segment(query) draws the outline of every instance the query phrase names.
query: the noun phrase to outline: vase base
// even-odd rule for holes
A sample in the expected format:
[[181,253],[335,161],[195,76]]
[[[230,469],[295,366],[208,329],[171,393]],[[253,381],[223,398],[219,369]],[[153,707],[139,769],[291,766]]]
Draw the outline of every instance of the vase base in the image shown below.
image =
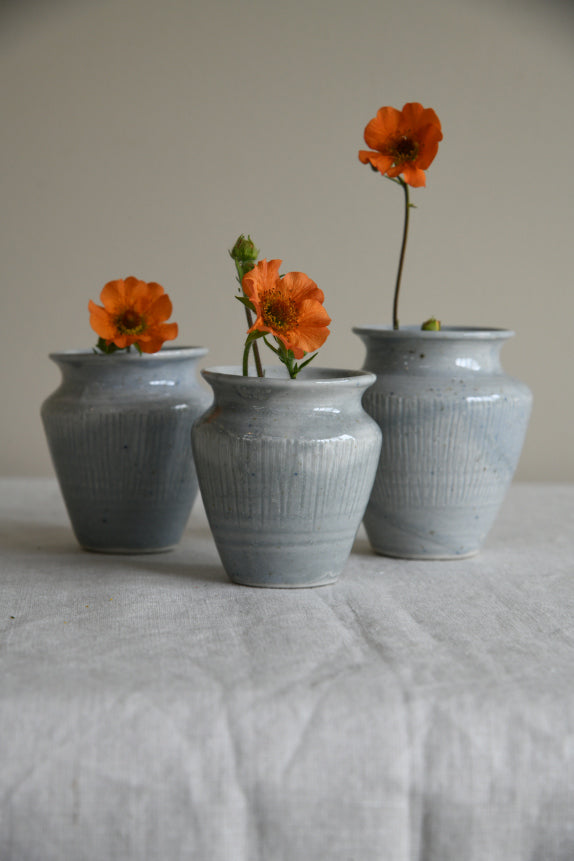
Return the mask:
[[81,544],[82,550],[92,553],[97,553],[111,555],[149,555],[172,552],[177,545],[170,545],[165,547],[151,548],[131,548],[113,547],[109,548],[105,547],[97,547]]
[[374,547],[373,550],[377,555],[385,556],[391,558],[420,561],[453,561],[467,559],[477,556],[480,551],[476,549],[459,553],[439,553],[395,552],[387,550],[380,550]]
[[290,589],[296,589],[315,588],[332,585],[337,582],[338,577],[335,577],[314,582],[278,582],[252,581],[235,578],[230,576],[229,579],[236,585],[245,586],[255,588]]

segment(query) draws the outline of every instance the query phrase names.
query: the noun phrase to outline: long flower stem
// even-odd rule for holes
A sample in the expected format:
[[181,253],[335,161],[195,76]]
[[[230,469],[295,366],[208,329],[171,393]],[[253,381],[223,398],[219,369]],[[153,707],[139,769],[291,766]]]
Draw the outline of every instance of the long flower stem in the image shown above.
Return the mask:
[[405,195],[405,210],[403,236],[398,269],[395,290],[393,308],[393,329],[399,329],[398,308],[399,293],[401,284],[401,280],[405,254],[407,242],[410,211],[409,186],[400,176],[397,181],[402,185]]
[[[244,377],[248,375],[247,364],[247,358],[249,350],[249,346],[252,346],[253,350],[254,359],[258,377],[263,377],[264,375],[258,345],[256,341],[253,342],[247,346],[244,354],[243,373]],[[253,320],[251,312],[246,306],[244,306],[248,327],[249,330],[253,324]]]
[[243,356],[242,371],[243,376],[248,376],[248,362],[249,350],[252,345],[248,338],[244,348]]
[[[260,356],[258,344],[255,341],[249,342],[244,353],[243,368],[243,375],[247,377],[248,373],[246,363],[250,345],[252,345],[255,364],[258,377],[263,377],[264,373]],[[244,275],[254,267],[254,262],[250,259],[244,260],[234,258],[237,275],[237,279],[240,285],[241,291],[243,294],[242,283]],[[244,305],[248,329],[250,329],[253,324],[252,312]]]

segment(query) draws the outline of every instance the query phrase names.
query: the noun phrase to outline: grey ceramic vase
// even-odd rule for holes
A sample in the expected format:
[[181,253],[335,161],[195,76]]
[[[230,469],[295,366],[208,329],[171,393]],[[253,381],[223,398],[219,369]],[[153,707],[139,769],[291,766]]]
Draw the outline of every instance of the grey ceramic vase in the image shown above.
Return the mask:
[[367,347],[364,368],[377,374],[377,381],[365,395],[364,407],[383,430],[383,446],[375,483],[364,521],[373,550],[389,556],[428,559],[462,558],[477,553],[493,523],[515,472],[530,416],[532,396],[527,386],[504,373],[499,356],[502,345],[515,333],[507,330],[459,328],[446,328],[436,332],[407,327],[396,330],[383,327],[366,326],[354,328]]
[[231,580],[242,585],[270,587],[308,587],[334,583],[345,566],[371,491],[380,452],[381,436],[379,428],[361,406],[362,395],[375,378],[370,372],[305,368],[294,381],[289,379],[282,368],[268,369],[264,378],[241,376],[241,368],[229,367],[208,369],[202,373],[215,392],[213,406],[193,425],[192,442],[203,501],[222,564]]
[[196,364],[208,351],[202,347],[164,348],[155,354],[119,353],[104,355],[82,350],[50,354],[62,373],[62,384],[42,405],[41,414],[56,474],[77,540],[83,548],[96,551],[122,553],[157,552],[173,548],[180,541],[198,490],[197,478],[192,458],[190,434],[193,421],[204,412],[210,401],[209,392],[201,387]]

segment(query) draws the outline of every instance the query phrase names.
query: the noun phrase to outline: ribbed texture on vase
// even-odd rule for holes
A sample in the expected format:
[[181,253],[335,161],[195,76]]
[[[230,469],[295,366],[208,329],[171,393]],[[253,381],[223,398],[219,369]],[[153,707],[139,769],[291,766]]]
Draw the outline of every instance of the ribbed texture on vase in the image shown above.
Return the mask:
[[[88,492],[91,496],[135,500],[152,494],[161,502],[171,497],[176,487],[180,496],[186,497],[185,480],[193,471],[190,440],[191,418],[184,418],[181,412],[165,410],[154,413],[102,414],[96,411],[79,414],[71,420],[69,416],[51,416],[46,424],[53,456],[59,460],[59,474],[66,483],[70,491]],[[190,458],[182,459],[181,452],[187,450]]]
[[368,416],[361,404],[362,393],[374,380],[374,375],[318,368],[301,380],[293,381],[283,376],[266,379],[244,378],[235,369],[210,369],[203,374],[216,393],[213,406],[193,425],[192,444],[205,509],[224,568],[232,581],[255,586],[294,587],[321,585],[335,581],[344,567],[369,498],[380,453],[381,435],[375,421]]
[[61,385],[42,403],[41,414],[53,462],[74,531],[79,542],[85,548],[110,552],[152,552],[172,547],[180,540],[198,489],[190,442],[192,422],[208,407],[209,398],[199,385],[196,365],[207,350],[202,347],[167,348],[153,354],[135,355],[120,353],[106,356],[85,350],[54,353],[49,357],[58,365],[62,375]]
[[465,403],[463,398],[456,402],[388,396],[375,392],[369,392],[364,405],[384,430],[380,469],[375,482],[376,492],[386,504],[437,507],[492,503],[504,494],[514,472],[522,443],[522,437],[513,446],[506,430],[515,422],[517,405],[512,398],[489,399],[477,398],[473,403]]
[[[291,409],[246,409],[243,401],[240,421],[233,401],[221,407],[217,401],[213,409],[195,424],[192,433],[193,448],[204,505],[223,566],[232,581],[248,585],[283,588],[324,585],[335,581],[345,565],[370,495],[380,452],[380,430],[360,407],[360,390],[342,396],[338,407],[317,410],[293,396]],[[296,394],[297,386],[288,382],[284,390]]]
[[365,407],[383,430],[383,444],[379,466],[364,521],[369,540],[377,552],[392,556],[427,559],[461,558],[477,553],[495,519],[513,476],[522,447],[530,410],[530,398],[517,388],[518,397],[509,392],[490,395],[472,395],[462,389],[457,396],[430,398],[427,392],[419,397],[392,395],[370,390],[365,397]]
[[382,429],[383,443],[379,467],[364,521],[370,542],[377,553],[410,558],[454,558],[476,554],[494,520],[516,469],[529,419],[532,397],[529,387],[507,375],[499,362],[500,347],[514,332],[505,330],[452,327],[437,333],[417,331],[414,327],[396,331],[374,327],[359,327],[355,330],[367,347],[365,366],[377,374],[377,381],[365,395],[363,405]]
[[97,410],[70,414],[53,414],[44,418],[46,433],[65,502],[79,543],[84,547],[119,552],[165,549],[174,546],[180,539],[198,489],[190,442],[192,416],[186,408],[159,410],[155,412],[101,413]]
[[369,446],[355,440],[329,440],[307,443],[296,440],[269,439],[251,440],[224,435],[215,439],[198,431],[194,439],[194,449],[200,475],[202,491],[211,518],[225,518],[226,528],[280,529],[288,521],[296,520],[304,532],[313,533],[331,523],[344,523],[362,513],[372,484],[372,472],[365,468],[365,458],[369,453]]

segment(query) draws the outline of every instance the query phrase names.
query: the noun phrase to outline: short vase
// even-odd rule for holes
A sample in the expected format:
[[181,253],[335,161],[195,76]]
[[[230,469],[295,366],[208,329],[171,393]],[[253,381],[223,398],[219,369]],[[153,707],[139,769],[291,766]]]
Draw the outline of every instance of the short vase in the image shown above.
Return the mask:
[[345,567],[371,491],[380,452],[381,436],[379,428],[361,406],[362,395],[375,378],[370,372],[306,368],[292,381],[281,368],[267,369],[265,377],[243,376],[237,367],[207,369],[202,374],[214,391],[214,404],[193,426],[192,441],[203,502],[222,564],[230,580],[241,585],[282,588],[319,586],[335,582]]
[[118,353],[103,355],[88,351],[73,351],[50,354],[62,373],[62,384],[42,405],[41,415],[53,463],[76,538],[83,549],[112,553],[139,553],[169,550],[180,541],[198,491],[197,478],[192,458],[190,435],[193,422],[210,403],[209,393],[201,386],[197,372],[198,360],[208,352],[204,347],[167,347],[154,354]]
[[500,365],[500,348],[514,333],[508,330],[445,327],[437,332],[407,327],[396,330],[384,327],[365,326],[353,328],[368,348],[363,368],[377,374],[377,381],[364,396],[364,407],[382,428],[383,442],[379,467],[364,523],[373,550],[383,555],[421,559],[447,559],[471,556],[479,551],[496,517],[517,466],[529,420],[532,398],[529,387],[507,375]]

